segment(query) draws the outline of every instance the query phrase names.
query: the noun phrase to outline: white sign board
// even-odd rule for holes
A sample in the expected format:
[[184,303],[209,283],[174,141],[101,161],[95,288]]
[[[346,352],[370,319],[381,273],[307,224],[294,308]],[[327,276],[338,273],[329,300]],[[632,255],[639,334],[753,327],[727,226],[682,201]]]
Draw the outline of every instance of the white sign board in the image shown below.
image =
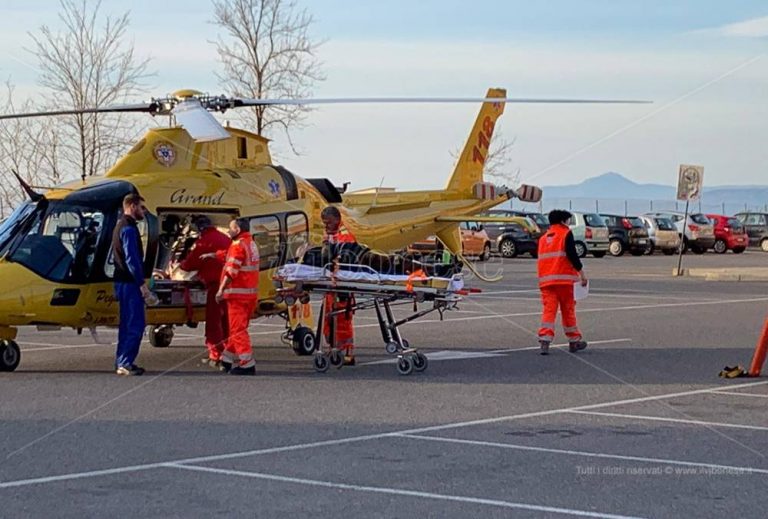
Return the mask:
[[677,195],[677,200],[688,201],[694,201],[701,198],[703,183],[703,166],[687,165],[680,165],[679,172]]

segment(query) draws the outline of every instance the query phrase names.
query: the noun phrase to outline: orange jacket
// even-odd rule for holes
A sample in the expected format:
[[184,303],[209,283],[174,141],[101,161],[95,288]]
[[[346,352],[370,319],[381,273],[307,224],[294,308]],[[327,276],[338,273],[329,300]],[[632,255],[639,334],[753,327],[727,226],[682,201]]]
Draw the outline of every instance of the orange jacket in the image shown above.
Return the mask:
[[[224,268],[222,272],[222,278],[227,277],[232,280],[223,293],[224,299],[253,300],[258,300],[259,269],[260,263],[258,249],[249,232],[241,232],[233,241],[226,252]],[[224,257],[224,251],[217,252],[217,258]]]
[[351,243],[356,243],[357,241],[355,237],[346,227],[343,223],[341,223],[337,232],[333,234],[325,234],[324,241],[326,241],[330,244]]
[[540,238],[538,246],[538,278],[540,288],[559,285],[572,285],[580,279],[578,272],[571,263],[566,254],[566,238],[571,231],[566,225],[558,224],[551,226],[549,230]]

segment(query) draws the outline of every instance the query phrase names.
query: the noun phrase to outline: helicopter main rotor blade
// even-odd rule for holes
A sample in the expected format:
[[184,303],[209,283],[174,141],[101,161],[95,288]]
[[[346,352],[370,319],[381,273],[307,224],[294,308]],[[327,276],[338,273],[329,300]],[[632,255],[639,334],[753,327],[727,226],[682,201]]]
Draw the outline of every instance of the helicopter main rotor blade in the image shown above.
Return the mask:
[[230,135],[207,109],[202,106],[200,100],[193,98],[188,98],[179,102],[173,109],[171,113],[176,119],[177,123],[183,127],[196,142],[203,142],[227,139]]
[[116,105],[104,107],[65,110],[38,112],[7,114],[0,115],[0,120],[15,119],[49,116],[72,115],[91,113],[109,113],[124,112],[155,113],[158,108],[156,103],[142,104],[136,104]]
[[246,106],[287,105],[349,104],[382,104],[415,103],[485,103],[483,102],[522,104],[644,104],[651,103],[651,101],[637,100],[585,99],[549,98],[514,98],[490,97],[376,97],[369,98],[327,98],[305,99],[261,99],[237,98],[233,99],[235,107]]

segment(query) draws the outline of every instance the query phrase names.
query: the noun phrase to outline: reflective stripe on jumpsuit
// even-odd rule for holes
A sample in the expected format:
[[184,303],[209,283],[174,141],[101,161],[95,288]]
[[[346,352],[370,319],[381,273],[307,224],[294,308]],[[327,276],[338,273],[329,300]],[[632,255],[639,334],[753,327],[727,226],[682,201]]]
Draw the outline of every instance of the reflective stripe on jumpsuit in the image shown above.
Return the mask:
[[561,312],[564,330],[569,342],[576,342],[581,340],[582,336],[577,324],[576,311],[576,303],[574,299],[574,283],[579,281],[580,277],[568,259],[565,250],[566,239],[570,230],[567,226],[560,224],[555,224],[540,238],[538,252],[538,277],[542,300],[543,311],[538,336],[539,340],[550,343],[555,339],[555,324],[559,308]]

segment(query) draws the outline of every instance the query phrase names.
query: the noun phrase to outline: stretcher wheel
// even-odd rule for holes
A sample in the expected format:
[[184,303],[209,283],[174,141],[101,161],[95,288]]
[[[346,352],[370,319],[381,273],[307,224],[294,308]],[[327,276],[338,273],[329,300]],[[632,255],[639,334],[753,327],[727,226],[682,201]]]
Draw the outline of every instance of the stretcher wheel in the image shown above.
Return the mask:
[[159,348],[164,348],[170,346],[174,335],[173,325],[160,325],[162,326],[151,327],[149,331],[149,341],[152,346]]
[[413,367],[416,372],[422,372],[426,369],[428,365],[428,361],[427,357],[423,354],[417,351],[413,358]]
[[300,297],[300,302],[303,304],[308,304],[310,301],[310,296],[308,295],[304,295]]
[[408,375],[412,373],[414,368],[414,364],[409,357],[402,357],[398,359],[397,366],[397,370],[400,375]]
[[406,339],[402,339],[402,344],[404,349],[406,350],[410,348],[410,344],[408,340]]
[[317,372],[324,373],[329,369],[330,365],[328,358],[321,354],[319,354],[314,356],[313,363],[314,367]]
[[397,353],[399,348],[399,345],[395,342],[388,342],[385,347],[386,352],[389,354],[393,355]]
[[293,306],[296,302],[296,297],[292,295],[288,295],[284,297],[285,304],[290,307]]
[[7,372],[12,372],[17,368],[20,362],[21,354],[17,343],[12,340],[2,340],[0,343],[0,371]]
[[315,335],[311,329],[305,326],[300,326],[293,332],[292,345],[293,350],[297,355],[302,356],[310,355],[315,351],[316,347]]
[[344,358],[339,350],[333,349],[330,353],[329,358],[330,356],[330,364],[336,367],[341,367],[343,364]]

